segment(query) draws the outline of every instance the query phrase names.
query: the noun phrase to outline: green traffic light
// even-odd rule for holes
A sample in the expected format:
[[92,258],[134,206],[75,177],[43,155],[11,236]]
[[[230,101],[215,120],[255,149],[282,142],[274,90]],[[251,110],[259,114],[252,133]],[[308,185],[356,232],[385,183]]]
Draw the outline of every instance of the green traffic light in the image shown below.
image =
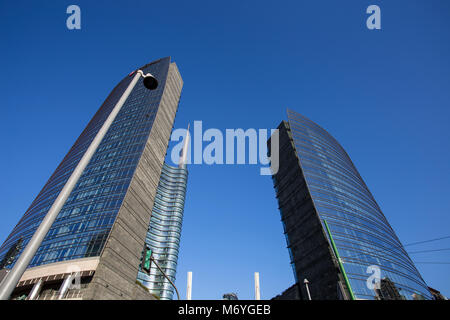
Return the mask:
[[146,245],[144,255],[143,268],[143,269],[148,272],[150,271],[151,262],[152,250],[148,247]]

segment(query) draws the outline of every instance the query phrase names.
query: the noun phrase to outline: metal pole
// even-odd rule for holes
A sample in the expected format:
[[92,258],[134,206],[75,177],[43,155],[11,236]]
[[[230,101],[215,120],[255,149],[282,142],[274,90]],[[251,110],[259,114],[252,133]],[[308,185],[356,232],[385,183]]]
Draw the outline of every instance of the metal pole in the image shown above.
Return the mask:
[[187,275],[187,287],[186,298],[187,300],[191,300],[192,288],[192,273],[190,270]]
[[90,145],[56,199],[38,228],[9,273],[6,278],[1,284],[0,289],[0,300],[8,300],[19,281],[52,225],[73,189],[77,183],[84,170],[90,161],[106,133],[115,119],[120,110],[136,84],[139,78],[143,74],[141,70],[138,70],[131,82],[113,109]]
[[254,274],[255,286],[255,300],[260,300],[260,289],[259,276],[259,272],[255,272]]
[[64,281],[60,288],[58,295],[58,300],[59,300],[63,299],[67,292],[74,278],[74,274],[70,274]]
[[170,283],[175,289],[175,290],[177,294],[178,300],[180,300],[179,292],[178,292],[177,288],[171,280],[165,273],[152,256],[151,259],[155,264],[159,270],[163,275]]
[[308,297],[310,301],[312,300],[311,297],[308,284],[309,284],[309,282],[305,277],[304,282],[305,286],[307,291]]
[[35,300],[39,294],[40,290],[41,290],[42,284],[43,282],[41,278],[37,283],[35,283],[30,294],[28,298],[28,300]]

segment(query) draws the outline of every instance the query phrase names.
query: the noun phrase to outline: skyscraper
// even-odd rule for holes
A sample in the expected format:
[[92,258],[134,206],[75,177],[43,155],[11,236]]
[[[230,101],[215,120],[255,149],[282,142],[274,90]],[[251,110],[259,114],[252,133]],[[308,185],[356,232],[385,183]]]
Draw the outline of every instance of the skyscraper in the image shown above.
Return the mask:
[[412,299],[419,295],[431,300],[427,286],[346,152],[331,135],[315,123],[295,112],[288,110],[288,121],[283,121],[279,126],[279,146],[280,158],[279,171],[272,176],[296,284],[288,290],[290,296],[297,296],[291,291],[300,289],[299,296],[308,299],[303,279],[308,279],[312,299],[377,299],[379,292],[370,277],[380,270],[380,280],[379,284],[383,289],[385,283],[381,279],[389,279],[390,286],[399,292],[395,296],[404,299]]
[[172,283],[175,283],[176,272],[178,257],[186,192],[188,172],[186,168],[186,160],[189,141],[189,135],[187,132],[184,142],[184,146],[178,167],[171,166],[166,163],[164,163],[154,203],[148,231],[146,239],[146,243],[151,250],[154,260],[163,271],[162,273],[153,261],[150,265],[150,270],[147,272],[141,268],[138,275],[138,280],[154,294],[158,296],[162,300],[172,300],[175,289],[166,277],[169,277]]
[[[140,68],[145,73],[149,72],[157,78],[159,85],[156,90],[146,90],[142,80],[138,81],[77,183],[20,281],[13,296],[29,295],[34,287],[34,298],[51,299],[61,292],[63,281],[74,274],[82,277],[78,287],[65,293],[64,298],[91,299],[143,299],[153,297],[136,282],[142,251],[149,224],[157,188],[180,96],[183,83],[175,63],[167,57],[148,64]],[[28,242],[105,120],[132,80],[132,73],[123,78],[110,94],[84,130],[23,216],[0,248],[0,260],[5,268],[11,268]]]

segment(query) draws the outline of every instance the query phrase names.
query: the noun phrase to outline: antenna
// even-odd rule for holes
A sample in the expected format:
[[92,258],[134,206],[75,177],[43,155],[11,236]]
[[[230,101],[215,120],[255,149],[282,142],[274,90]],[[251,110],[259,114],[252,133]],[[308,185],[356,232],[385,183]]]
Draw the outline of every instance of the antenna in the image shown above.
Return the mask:
[[186,131],[186,135],[184,141],[183,149],[182,150],[182,154],[179,161],[179,168],[184,168],[186,167],[188,151],[189,143],[190,138],[189,131],[190,124],[189,123]]

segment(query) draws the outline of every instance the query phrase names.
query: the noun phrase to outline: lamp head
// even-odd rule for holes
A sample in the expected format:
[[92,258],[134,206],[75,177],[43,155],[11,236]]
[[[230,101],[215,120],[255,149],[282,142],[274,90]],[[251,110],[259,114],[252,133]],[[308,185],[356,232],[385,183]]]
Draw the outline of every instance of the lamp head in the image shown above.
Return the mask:
[[152,75],[149,73],[148,73],[144,76],[143,83],[144,85],[147,89],[152,90],[156,89],[158,86],[158,82],[156,78]]

